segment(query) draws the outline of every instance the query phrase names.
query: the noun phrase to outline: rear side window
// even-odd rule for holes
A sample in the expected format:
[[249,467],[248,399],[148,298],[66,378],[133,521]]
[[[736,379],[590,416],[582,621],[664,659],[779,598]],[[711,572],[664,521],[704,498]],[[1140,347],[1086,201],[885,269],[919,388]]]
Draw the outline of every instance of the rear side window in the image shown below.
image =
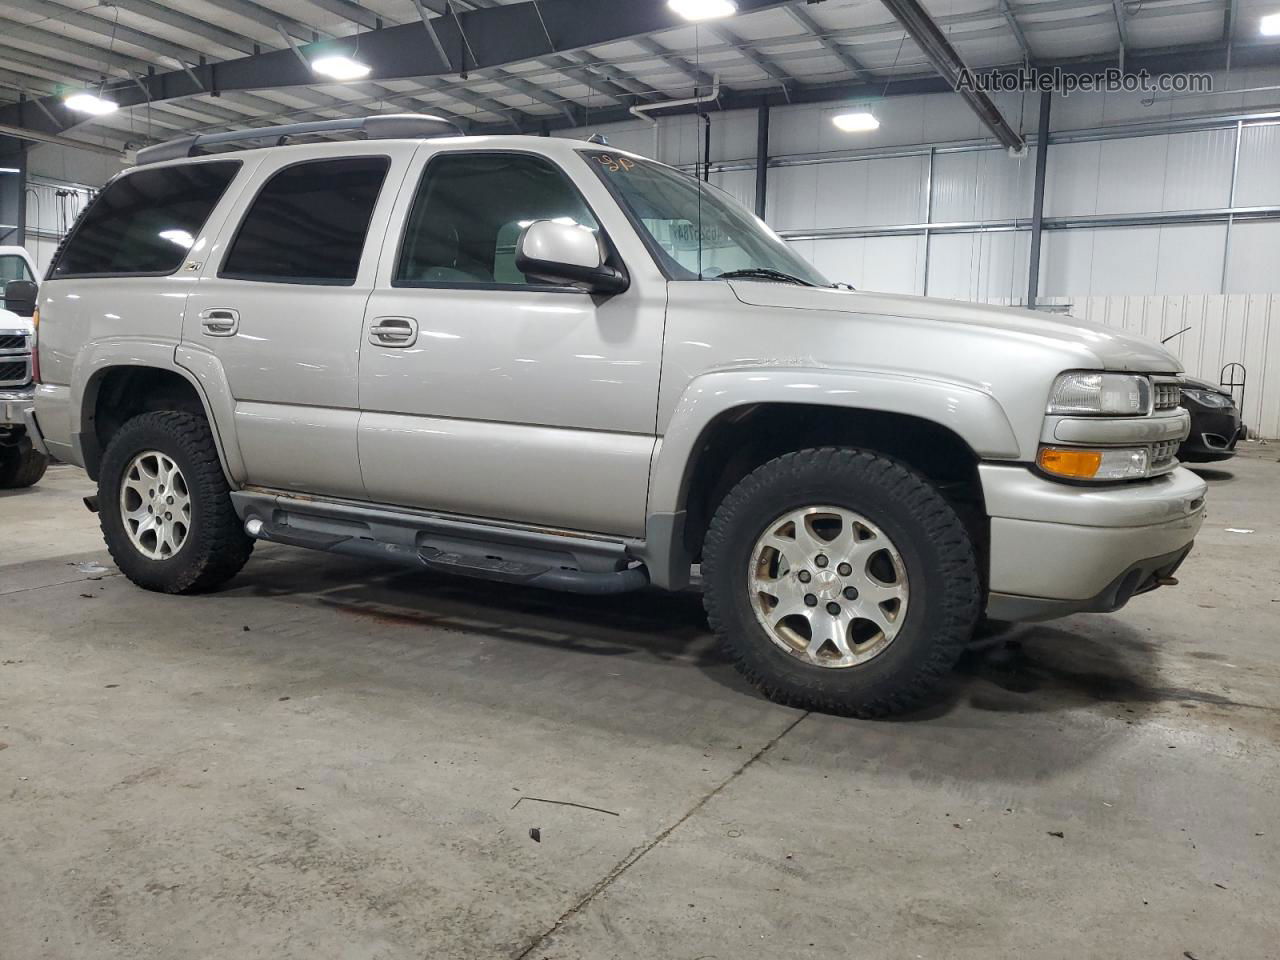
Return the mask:
[[373,210],[390,162],[388,157],[353,157],[330,160],[302,162],[277,172],[260,191],[241,224],[219,275],[233,279],[302,284],[352,285],[355,281]]
[[207,218],[239,170],[240,161],[220,161],[143,170],[117,178],[90,204],[48,273],[51,278],[100,276],[165,275],[180,267]]

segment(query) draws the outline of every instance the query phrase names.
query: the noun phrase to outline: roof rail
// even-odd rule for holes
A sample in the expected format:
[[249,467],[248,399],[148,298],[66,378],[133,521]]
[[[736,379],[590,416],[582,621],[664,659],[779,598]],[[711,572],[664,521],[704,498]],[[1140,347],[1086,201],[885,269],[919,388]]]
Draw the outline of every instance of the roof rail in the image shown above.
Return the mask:
[[141,149],[137,154],[136,164],[141,165],[198,155],[203,147],[220,144],[273,138],[281,146],[291,138],[309,134],[343,132],[360,132],[365,139],[424,138],[465,135],[463,130],[449,120],[426,114],[382,114],[362,117],[296,123],[217,133],[203,134],[175,139]]

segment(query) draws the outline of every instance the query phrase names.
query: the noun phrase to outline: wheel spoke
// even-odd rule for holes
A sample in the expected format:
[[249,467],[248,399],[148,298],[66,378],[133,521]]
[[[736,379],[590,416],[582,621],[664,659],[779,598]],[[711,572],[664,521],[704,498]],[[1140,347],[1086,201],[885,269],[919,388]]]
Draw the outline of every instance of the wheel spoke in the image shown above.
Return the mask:
[[134,548],[143,556],[152,560],[168,560],[182,549],[190,529],[192,508],[190,492],[180,468],[172,457],[155,450],[141,453],[134,457],[124,472],[119,493],[119,509],[126,533]]
[[[748,583],[750,599],[759,622],[774,643],[792,655],[821,668],[853,667],[878,655],[896,635],[905,617],[908,594],[905,566],[893,542],[874,524],[847,508],[817,505],[788,511],[767,526],[756,541]],[[854,626],[863,622],[856,635],[863,642],[855,643]],[[871,624],[876,632],[868,636]]]

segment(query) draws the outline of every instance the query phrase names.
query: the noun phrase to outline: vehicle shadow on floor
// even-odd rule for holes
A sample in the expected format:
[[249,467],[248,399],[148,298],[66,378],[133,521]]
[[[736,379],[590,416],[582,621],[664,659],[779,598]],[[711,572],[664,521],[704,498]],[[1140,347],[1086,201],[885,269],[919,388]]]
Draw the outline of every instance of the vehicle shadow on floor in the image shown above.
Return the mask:
[[[336,557],[308,556],[290,551],[272,554],[270,567],[255,561],[233,585],[233,590],[260,596],[283,596],[370,623],[465,630],[509,642],[607,658],[627,658],[694,667],[718,684],[744,696],[758,697],[717,648],[696,590],[674,593],[651,590],[613,596],[583,596],[393,567],[371,570],[368,565]],[[1172,687],[1161,679],[1158,643],[1117,617],[1086,614],[1050,624],[1017,625],[975,642],[928,706],[895,719],[899,722],[929,721],[964,707],[1002,713],[1041,713],[1099,707],[1130,715],[1145,713],[1158,703],[1188,701],[1230,704],[1227,699],[1202,691]]]
[[1235,474],[1227,470],[1217,467],[1210,467],[1187,463],[1183,464],[1203,480],[1210,483],[1228,483],[1236,480]]

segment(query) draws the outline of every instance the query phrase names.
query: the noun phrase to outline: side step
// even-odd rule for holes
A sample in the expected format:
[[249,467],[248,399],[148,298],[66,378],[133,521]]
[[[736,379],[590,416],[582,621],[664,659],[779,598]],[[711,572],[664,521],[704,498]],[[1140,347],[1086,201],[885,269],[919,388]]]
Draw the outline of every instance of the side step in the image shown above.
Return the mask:
[[642,588],[650,583],[646,569],[631,558],[626,542],[573,536],[558,532],[469,521],[417,512],[390,511],[350,502],[309,500],[255,491],[240,491],[231,495],[248,535],[261,540],[380,561],[397,562],[455,574],[584,594],[615,594]]

